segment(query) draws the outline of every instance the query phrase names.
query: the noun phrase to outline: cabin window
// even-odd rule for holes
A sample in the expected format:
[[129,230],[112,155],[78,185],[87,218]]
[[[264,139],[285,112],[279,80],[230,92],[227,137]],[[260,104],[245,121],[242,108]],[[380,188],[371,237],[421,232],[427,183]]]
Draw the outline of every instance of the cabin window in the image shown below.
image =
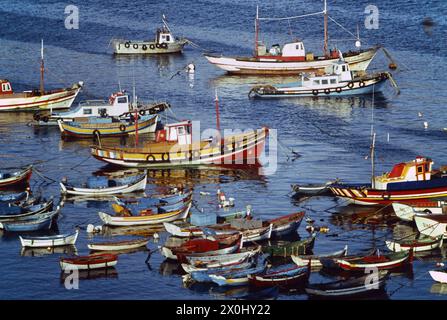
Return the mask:
[[346,66],[343,65],[342,67],[342,71],[345,72],[346,70]]
[[177,126],[177,131],[178,135],[184,135],[185,133],[184,127],[182,126],[178,127]]
[[127,97],[121,97],[117,99],[118,103],[127,103]]
[[330,79],[330,83],[332,84],[336,84],[336,79]]
[[418,166],[417,168],[417,172],[420,173],[424,172],[423,171],[423,166]]
[[91,115],[92,113],[92,109],[86,108],[84,109],[83,110],[83,114],[86,115]]
[[10,85],[8,83],[4,83],[3,85],[2,83],[2,91],[11,91]]
[[107,114],[107,109],[105,108],[100,108],[99,107],[98,112],[100,115],[103,114]]
[[319,85],[320,84],[320,80],[314,80],[313,83],[315,85]]
[[170,36],[168,34],[166,37],[166,41],[170,42],[168,41],[170,41]]
[[323,85],[327,85],[328,84],[328,80],[327,79],[323,79],[322,82]]

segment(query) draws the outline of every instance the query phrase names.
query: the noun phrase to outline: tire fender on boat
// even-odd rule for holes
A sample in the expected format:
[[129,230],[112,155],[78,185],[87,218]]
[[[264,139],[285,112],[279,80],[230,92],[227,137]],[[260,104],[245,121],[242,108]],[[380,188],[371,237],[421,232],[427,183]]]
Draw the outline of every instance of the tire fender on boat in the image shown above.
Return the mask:
[[146,157],[146,161],[150,162],[154,162],[156,161],[154,155],[150,154]]
[[152,50],[156,49],[155,48],[155,45],[154,44],[150,44],[149,48]]
[[166,49],[168,48],[168,44],[167,43],[163,43],[159,46],[161,46],[161,48]]
[[348,85],[349,88],[353,88],[354,84],[353,82],[349,82]]
[[134,43],[133,46],[134,49],[138,49],[138,44],[136,43]]
[[147,50],[147,45],[143,44],[142,46],[142,50],[145,51]]
[[312,92],[313,95],[317,96],[319,93],[320,92],[316,89],[313,89]]
[[146,115],[146,110],[141,110],[140,109],[139,114],[142,116]]
[[122,123],[119,127],[120,131],[123,132],[126,130],[126,126],[123,124]]
[[365,85],[365,83],[362,79],[359,83],[360,88],[361,87],[364,87]]
[[327,87],[324,91],[325,94],[330,94],[331,90],[328,88]]
[[162,160],[165,161],[169,161],[170,159],[169,153],[163,153],[162,156]]
[[124,46],[126,47],[124,48],[130,48],[130,42],[126,42]]
[[340,93],[342,90],[342,88],[340,87],[338,87],[334,90],[338,93]]

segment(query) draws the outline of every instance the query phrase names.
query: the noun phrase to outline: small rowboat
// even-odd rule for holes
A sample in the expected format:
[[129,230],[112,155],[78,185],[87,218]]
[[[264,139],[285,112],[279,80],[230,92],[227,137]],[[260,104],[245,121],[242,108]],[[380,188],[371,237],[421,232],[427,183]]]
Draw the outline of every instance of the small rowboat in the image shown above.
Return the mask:
[[234,263],[226,264],[218,265],[220,264],[215,264],[212,266],[203,266],[199,267],[193,266],[189,264],[183,263],[181,265],[182,269],[187,273],[200,272],[205,272],[209,274],[213,274],[227,271],[235,269],[251,268],[254,264],[254,259],[258,256],[252,256]]
[[179,246],[164,246],[161,251],[162,255],[169,259],[185,262],[184,256],[187,255],[201,256],[208,255],[218,255],[237,252],[242,246],[242,236],[238,233],[233,235],[226,235],[216,236],[210,239],[193,239],[186,242]]
[[12,232],[29,232],[33,231],[46,230],[50,229],[53,223],[53,219],[59,214],[60,209],[58,206],[55,211],[40,214],[37,218],[22,220],[11,222],[4,222],[0,223],[0,230],[2,227],[5,231]]
[[267,244],[262,247],[262,252],[274,257],[286,257],[294,255],[302,255],[307,253],[313,248],[316,236],[314,233],[310,238],[302,240],[291,242],[277,242],[273,244]]
[[384,254],[380,253],[379,250],[375,250],[373,253],[366,256],[357,256],[341,258],[322,259],[321,261],[324,267],[335,268],[350,271],[363,271],[368,268],[376,268],[380,270],[386,270],[401,267],[408,263],[412,263],[413,257],[413,250],[394,253],[395,252]]
[[303,185],[295,184],[291,185],[292,190],[295,192],[295,196],[304,195],[304,196],[308,196],[325,195],[330,194],[330,191],[329,186],[338,181],[339,180],[335,180],[333,181],[329,181],[324,184],[311,184]]
[[0,222],[13,222],[19,220],[24,220],[33,218],[37,216],[38,214],[43,213],[51,209],[53,205],[53,199],[48,201],[40,204],[31,205],[26,207],[19,207],[11,206],[8,214],[0,215]]
[[192,265],[197,267],[208,268],[212,268],[217,266],[221,266],[235,264],[244,261],[249,258],[252,257],[260,252],[260,248],[256,248],[258,249],[237,253],[219,255],[197,256],[191,256],[185,255],[187,262]]
[[0,202],[11,203],[13,203],[24,199],[28,199],[29,195],[29,192],[27,191],[23,191],[25,192],[0,194]]
[[443,236],[439,236],[439,237],[434,239],[429,237],[427,237],[420,239],[412,240],[398,241],[400,242],[394,241],[385,241],[386,245],[390,250],[395,252],[408,251],[412,249],[415,252],[429,251],[438,248],[442,247],[443,241]]
[[188,191],[186,192],[178,193],[170,195],[165,195],[159,196],[149,197],[129,198],[131,197],[123,198],[119,198],[115,197],[115,202],[119,205],[123,207],[135,206],[141,209],[156,206],[164,206],[171,205],[188,201],[192,196],[192,191]]
[[63,271],[70,270],[86,270],[108,268],[113,267],[117,264],[118,260],[118,256],[113,254],[94,254],[96,255],[83,256],[71,258],[60,258],[60,266]]
[[300,225],[303,218],[305,214],[303,210],[302,212],[298,212],[276,218],[269,220],[263,224],[272,224],[273,226],[272,231],[272,235],[279,236],[291,233],[296,231]]
[[101,196],[106,195],[120,194],[133,192],[141,190],[144,191],[146,187],[147,179],[147,174],[129,178],[113,179],[108,179],[104,177],[103,181],[97,180],[96,188],[83,188],[66,185],[62,182],[60,183],[61,189],[62,194],[77,195]]
[[447,215],[442,214],[418,215],[413,216],[418,230],[422,234],[434,238],[436,238],[440,236],[447,237]]
[[309,265],[309,259],[312,268],[322,268],[323,266],[321,263],[320,259],[340,258],[341,257],[347,256],[348,248],[347,244],[343,250],[337,251],[332,253],[317,255],[292,255],[291,257],[294,263],[298,266],[305,266]]
[[283,288],[294,286],[308,279],[308,267],[299,267],[295,265],[288,264],[274,270],[268,270],[260,274],[256,275],[249,275],[248,277],[250,285],[257,287],[264,287],[277,286]]
[[33,248],[47,248],[61,246],[73,245],[75,244],[79,234],[77,229],[76,232],[71,234],[64,234],[52,236],[40,237],[25,237],[19,236],[21,243],[22,247]]
[[227,273],[221,274],[212,274],[208,276],[212,281],[220,286],[241,286],[249,284],[249,276],[258,274],[264,271],[266,267],[266,263],[262,263],[252,268],[244,269],[246,270],[231,271]]
[[447,283],[447,272],[443,271],[439,271],[434,270],[430,271],[429,272],[429,273],[433,280],[437,282],[443,283]]
[[161,224],[167,222],[185,219],[188,215],[192,204],[191,202],[182,208],[182,209],[170,212],[162,213],[158,213],[150,215],[134,216],[112,216],[107,214],[103,212],[99,212],[99,216],[103,222],[107,225],[116,226],[125,226],[146,225]]
[[142,239],[112,242],[92,243],[87,245],[88,248],[93,251],[115,251],[130,250],[142,247],[147,245],[149,241],[149,238],[144,238]]
[[0,188],[12,187],[13,186],[26,185],[28,184],[32,174],[32,167],[31,165],[27,167],[26,168],[15,171],[10,172],[3,170],[0,171]]
[[354,296],[362,294],[375,292],[383,289],[386,283],[386,280],[388,276],[388,272],[384,274],[380,274],[376,282],[370,283],[371,275],[364,275],[360,277],[351,278],[347,280],[341,280],[333,282],[328,283],[314,284],[310,285],[305,288],[306,293],[313,296],[336,297],[343,297]]

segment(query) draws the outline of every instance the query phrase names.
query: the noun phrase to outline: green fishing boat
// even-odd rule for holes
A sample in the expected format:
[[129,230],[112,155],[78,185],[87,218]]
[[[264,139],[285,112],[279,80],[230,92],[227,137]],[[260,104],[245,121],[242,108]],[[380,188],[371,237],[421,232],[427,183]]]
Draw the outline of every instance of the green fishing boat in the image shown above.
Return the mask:
[[306,239],[291,242],[283,241],[272,243],[262,246],[262,252],[268,254],[273,257],[288,257],[292,255],[299,255],[306,254],[311,251],[314,245],[316,234],[313,234],[312,236]]

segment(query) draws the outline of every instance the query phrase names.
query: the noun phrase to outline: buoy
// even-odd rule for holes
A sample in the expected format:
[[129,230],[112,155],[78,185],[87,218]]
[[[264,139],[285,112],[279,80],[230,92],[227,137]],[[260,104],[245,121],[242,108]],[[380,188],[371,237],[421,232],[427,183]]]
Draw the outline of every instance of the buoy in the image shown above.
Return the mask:
[[426,121],[424,121],[424,128],[428,128],[428,122]]
[[361,44],[360,40],[358,40],[355,42],[355,46],[358,48],[362,47],[361,46]]
[[389,69],[393,70],[397,69],[397,64],[393,62],[389,64]]
[[159,235],[156,231],[153,235],[154,240],[155,239],[159,239]]
[[421,117],[423,117],[423,113],[422,112],[418,112],[418,116]]

